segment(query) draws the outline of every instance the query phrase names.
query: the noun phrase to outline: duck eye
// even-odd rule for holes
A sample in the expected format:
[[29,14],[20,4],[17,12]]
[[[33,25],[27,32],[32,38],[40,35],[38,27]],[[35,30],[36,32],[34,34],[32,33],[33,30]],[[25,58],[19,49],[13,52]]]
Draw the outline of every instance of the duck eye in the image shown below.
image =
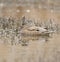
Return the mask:
[[35,31],[40,31],[38,29]]

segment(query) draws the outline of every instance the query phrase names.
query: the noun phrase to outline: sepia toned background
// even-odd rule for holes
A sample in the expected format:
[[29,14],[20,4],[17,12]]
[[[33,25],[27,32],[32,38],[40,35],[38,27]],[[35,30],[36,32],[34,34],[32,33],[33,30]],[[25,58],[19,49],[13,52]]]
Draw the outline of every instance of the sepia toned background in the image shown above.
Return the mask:
[[60,1],[58,0],[21,0],[23,1],[19,0],[12,0],[14,1],[10,0],[0,0],[0,4],[1,2],[0,7],[0,16],[7,17],[11,17],[9,16],[20,18],[23,16],[26,16],[26,18],[38,19],[43,20],[47,20],[51,18],[58,21],[60,20]]
[[[32,37],[30,37],[30,40],[29,40],[28,41],[28,36],[27,39],[28,42],[29,41],[29,46],[28,44],[28,46],[14,45],[10,46],[12,45],[2,44],[0,44],[0,62],[60,62],[60,35],[58,34],[53,34],[52,38],[49,38],[49,39],[46,43],[44,39],[40,39],[41,38],[39,37],[34,37],[33,36],[34,40],[32,40],[31,41]],[[21,19],[22,16],[26,16],[27,19],[32,19],[33,21],[33,19],[37,20],[46,21],[50,19],[52,19],[58,23],[60,24],[60,0],[0,0],[0,17],[7,17],[5,18],[11,17]],[[2,41],[3,43],[4,39],[2,37],[3,41],[1,39],[0,41]],[[35,39],[39,39],[39,40],[37,40]]]

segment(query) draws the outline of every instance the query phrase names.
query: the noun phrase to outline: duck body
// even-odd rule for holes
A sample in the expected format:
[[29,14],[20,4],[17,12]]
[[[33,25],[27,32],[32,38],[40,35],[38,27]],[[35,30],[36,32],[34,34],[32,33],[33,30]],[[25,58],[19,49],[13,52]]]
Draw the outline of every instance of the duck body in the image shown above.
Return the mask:
[[32,26],[27,28],[22,29],[22,32],[21,30],[22,35],[28,35],[35,36],[39,35],[40,36],[49,35],[50,32],[46,29],[41,27]]

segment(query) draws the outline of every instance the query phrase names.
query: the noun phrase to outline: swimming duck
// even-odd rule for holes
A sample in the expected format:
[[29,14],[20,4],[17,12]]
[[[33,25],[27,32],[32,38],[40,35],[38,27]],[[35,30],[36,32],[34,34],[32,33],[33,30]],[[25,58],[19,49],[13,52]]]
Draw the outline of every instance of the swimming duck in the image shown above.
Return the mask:
[[32,26],[25,29],[22,29],[21,33],[22,31],[22,34],[27,35],[49,35],[50,31],[49,32],[46,28],[34,26]]

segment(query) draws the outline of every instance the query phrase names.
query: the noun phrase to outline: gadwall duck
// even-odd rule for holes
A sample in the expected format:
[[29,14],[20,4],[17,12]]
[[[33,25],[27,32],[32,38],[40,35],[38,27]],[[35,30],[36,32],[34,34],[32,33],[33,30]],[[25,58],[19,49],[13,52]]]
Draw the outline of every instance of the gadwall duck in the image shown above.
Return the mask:
[[22,29],[21,33],[25,35],[49,35],[51,32],[45,28],[41,27],[34,26],[30,27],[29,27],[25,29]]

